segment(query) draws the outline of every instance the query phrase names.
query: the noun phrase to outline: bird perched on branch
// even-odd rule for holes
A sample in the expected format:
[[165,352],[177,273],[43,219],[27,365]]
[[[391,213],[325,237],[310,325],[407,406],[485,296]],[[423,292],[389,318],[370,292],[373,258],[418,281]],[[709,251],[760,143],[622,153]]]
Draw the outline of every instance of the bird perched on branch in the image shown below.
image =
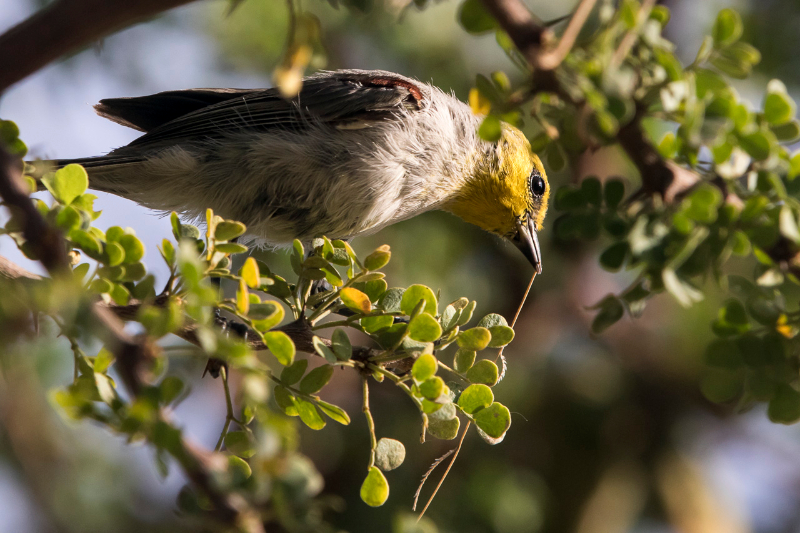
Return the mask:
[[146,134],[104,156],[55,162],[59,166],[77,162],[88,170],[91,188],[127,198],[154,209],[201,216],[209,206],[216,214],[246,223],[250,234],[273,246],[323,235],[343,239],[377,231],[383,227],[433,209],[444,210],[515,243],[539,272],[541,259],[537,235],[546,212],[549,189],[545,170],[521,131],[504,123],[500,140],[486,143],[475,133],[481,121],[466,104],[428,84],[385,71],[342,70],[317,74],[305,79],[299,95],[285,100],[276,89],[202,89],[171,91],[143,97],[104,99],[95,108],[99,115]]

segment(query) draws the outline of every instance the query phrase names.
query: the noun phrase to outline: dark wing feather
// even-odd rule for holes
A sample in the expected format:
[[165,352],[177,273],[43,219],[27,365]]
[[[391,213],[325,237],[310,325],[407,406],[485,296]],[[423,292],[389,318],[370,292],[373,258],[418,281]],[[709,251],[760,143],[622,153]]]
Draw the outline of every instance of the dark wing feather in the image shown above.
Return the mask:
[[119,124],[141,131],[147,132],[182,116],[217,103],[249,93],[258,92],[251,89],[192,89],[190,90],[169,91],[147,96],[106,99],[101,100],[94,108],[99,115]]
[[[276,89],[243,91],[219,102],[199,108],[170,120],[132,142],[129,146],[162,145],[167,142],[176,142],[212,138],[236,132],[266,130],[278,128],[300,130],[312,122],[324,122],[335,126],[357,121],[376,121],[394,118],[405,112],[421,109],[429,95],[427,86],[395,74],[376,71],[336,71],[306,78],[299,96],[291,99],[284,99]],[[175,91],[179,95],[185,91]]]

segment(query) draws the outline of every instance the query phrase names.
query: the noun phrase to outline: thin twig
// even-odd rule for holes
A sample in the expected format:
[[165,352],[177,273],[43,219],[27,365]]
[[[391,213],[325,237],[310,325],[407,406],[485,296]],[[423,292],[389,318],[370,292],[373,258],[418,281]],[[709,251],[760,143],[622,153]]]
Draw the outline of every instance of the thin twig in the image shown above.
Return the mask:
[[232,403],[228,380],[228,373],[226,368],[224,365],[220,368],[220,372],[223,384],[226,400],[226,419],[221,433],[217,443],[213,451],[220,451],[225,438],[227,435],[231,422],[235,420],[232,408]]
[[635,43],[643,25],[649,16],[651,11],[657,0],[644,0],[640,9],[637,15],[637,19],[635,27],[628,31],[623,38],[618,47],[615,51],[609,63],[609,70],[617,70]]
[[465,427],[458,445],[453,456],[453,457],[443,475],[420,514],[417,519],[418,523],[424,515],[433,500],[448,474],[454,463],[463,444],[466,435],[472,421],[467,421]]
[[456,448],[454,448],[449,450],[443,455],[438,458],[431,464],[429,468],[422,477],[419,485],[414,495],[414,501],[412,507],[412,511],[416,511],[417,503],[423,487],[428,478],[439,464],[456,451]]
[[555,48],[549,51],[539,54],[537,63],[534,65],[543,70],[553,70],[561,64],[573,46],[591,12],[597,0],[582,0],[578,6],[558,44]]

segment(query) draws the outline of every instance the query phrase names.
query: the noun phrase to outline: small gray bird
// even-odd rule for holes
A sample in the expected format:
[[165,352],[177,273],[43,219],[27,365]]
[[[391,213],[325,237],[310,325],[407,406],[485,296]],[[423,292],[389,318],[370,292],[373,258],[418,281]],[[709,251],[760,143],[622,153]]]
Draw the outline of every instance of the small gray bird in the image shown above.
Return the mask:
[[541,261],[537,234],[546,213],[549,188],[544,168],[519,129],[503,123],[501,139],[492,143],[481,140],[476,132],[481,120],[466,104],[428,84],[385,71],[342,70],[317,74],[304,79],[300,94],[285,100],[276,89],[197,89],[164,92],[149,96],[103,100],[94,108],[103,117],[146,133],[129,144],[100,157],[56,161],[57,166],[78,162],[88,170],[91,188],[127,198],[154,209],[200,217],[209,206],[218,215],[244,222],[252,236],[269,245],[282,245],[296,238],[307,242],[320,235],[343,239],[377,231],[383,227],[433,209],[443,209],[515,243],[539,272]]

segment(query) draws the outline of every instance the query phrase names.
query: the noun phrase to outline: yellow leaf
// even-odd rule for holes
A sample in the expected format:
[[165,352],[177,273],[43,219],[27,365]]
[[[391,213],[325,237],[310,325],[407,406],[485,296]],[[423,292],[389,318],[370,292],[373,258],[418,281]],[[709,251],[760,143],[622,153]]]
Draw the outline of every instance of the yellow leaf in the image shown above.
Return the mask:
[[244,280],[241,280],[236,295],[236,304],[238,312],[243,315],[247,315],[249,311],[249,294]]
[[352,310],[366,314],[370,312],[371,308],[371,304],[368,296],[364,293],[352,287],[348,287],[341,290],[340,297],[345,305]]
[[255,259],[252,257],[248,257],[243,266],[240,272],[241,277],[242,277],[247,285],[251,288],[258,288],[260,281],[260,274],[258,266]]

